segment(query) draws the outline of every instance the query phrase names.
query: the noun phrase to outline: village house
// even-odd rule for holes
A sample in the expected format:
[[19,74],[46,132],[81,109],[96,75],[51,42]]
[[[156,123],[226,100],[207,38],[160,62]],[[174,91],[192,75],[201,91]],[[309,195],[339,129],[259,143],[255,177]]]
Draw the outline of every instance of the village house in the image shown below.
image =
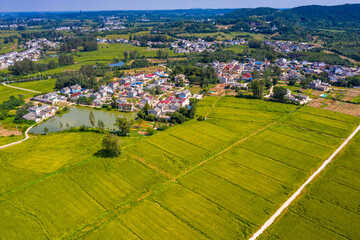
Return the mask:
[[327,83],[323,83],[322,81],[318,79],[319,80],[314,80],[309,84],[309,88],[320,91],[326,91],[330,89],[331,85]]
[[187,98],[191,96],[190,90],[185,90],[180,93],[178,95],[179,98]]

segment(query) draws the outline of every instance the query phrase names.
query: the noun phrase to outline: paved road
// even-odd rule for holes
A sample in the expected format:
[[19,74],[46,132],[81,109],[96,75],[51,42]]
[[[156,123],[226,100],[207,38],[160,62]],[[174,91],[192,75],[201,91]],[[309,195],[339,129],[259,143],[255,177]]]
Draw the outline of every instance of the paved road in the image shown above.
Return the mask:
[[249,240],[254,240],[258,238],[274,221],[286,208],[288,208],[291,203],[300,195],[303,190],[319,173],[325,169],[325,168],[333,159],[348,143],[359,131],[360,129],[360,124],[353,132],[342,144],[325,162],[318,168],[316,172],[314,172],[298,190],[280,207],[265,223]]
[[5,86],[12,88],[13,88],[25,91],[36,93],[41,93],[41,92],[28,89],[16,87],[15,86],[7,85],[5,82],[1,83]]

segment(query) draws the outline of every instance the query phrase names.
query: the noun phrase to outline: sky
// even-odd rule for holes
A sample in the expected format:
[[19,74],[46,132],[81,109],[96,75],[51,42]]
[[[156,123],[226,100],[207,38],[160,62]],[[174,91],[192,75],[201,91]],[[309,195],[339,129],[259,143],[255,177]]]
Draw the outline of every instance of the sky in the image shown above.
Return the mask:
[[248,8],[263,7],[286,8],[290,8],[298,6],[318,4],[316,5],[332,5],[360,3],[360,0],[279,0],[0,0],[0,12],[7,12],[40,11],[77,11],[81,10],[86,11],[109,10],[147,10],[170,9],[208,8]]

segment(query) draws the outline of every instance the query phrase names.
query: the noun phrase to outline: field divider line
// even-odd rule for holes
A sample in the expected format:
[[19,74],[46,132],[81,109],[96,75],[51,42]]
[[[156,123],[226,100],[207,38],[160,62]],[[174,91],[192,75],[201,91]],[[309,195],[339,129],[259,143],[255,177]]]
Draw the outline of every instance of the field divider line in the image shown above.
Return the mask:
[[222,177],[211,171],[206,169],[203,169],[203,171],[215,177],[216,178],[220,179],[225,182],[238,188],[248,193],[252,194],[261,199],[271,204],[273,204],[275,203],[266,198],[248,189],[244,188],[244,187],[237,184],[229,180],[224,177]]
[[[266,140],[260,137],[255,136],[254,138],[256,138],[256,139],[267,143],[272,144],[279,147],[287,149],[287,150],[294,151],[294,152],[302,154],[315,159],[322,160],[323,160],[323,159],[317,156],[314,156],[307,153],[303,152],[299,150],[293,149],[283,145],[277,144],[273,142],[271,142],[268,140]],[[328,149],[331,150],[331,148]]]
[[293,201],[301,194],[303,190],[309,183],[313,181],[314,178],[322,172],[325,168],[333,159],[349,142],[359,131],[360,129],[360,124],[342,144],[341,144],[339,148],[335,150],[331,156],[326,160],[323,163],[305,182],[284,204],[272,215],[258,231],[254,233],[252,237],[248,240],[254,240],[258,238],[268,227],[272,225],[276,218],[280,216],[284,210],[288,208]]
[[282,132],[270,129],[267,130],[277,134],[283,135],[288,137],[293,138],[297,140],[303,141],[311,144],[315,144],[321,146],[325,148],[332,149],[332,147],[323,145],[318,143],[303,139],[290,135],[283,133]]
[[280,184],[287,185],[289,187],[294,187],[291,184],[287,183],[273,177],[259,171],[245,165],[237,162],[233,160],[226,157],[223,157],[223,159],[228,161],[238,166],[239,167],[249,170],[258,174],[266,178],[271,179],[271,180],[276,182]]
[[349,212],[356,215],[360,216],[360,213],[356,212],[352,210],[348,209],[341,205],[339,205],[335,203],[320,196],[313,194],[310,192],[306,194],[308,195],[319,200],[319,201],[323,201],[342,209],[347,212]]
[[335,138],[344,140],[344,138],[330,134],[326,133],[311,129],[301,126],[286,122],[282,122],[280,123],[288,126],[290,126],[300,129],[307,131],[313,132],[321,135],[333,137]]
[[158,205],[158,206],[166,211],[172,215],[178,220],[186,225],[191,229],[192,229],[197,232],[203,236],[208,239],[212,239],[203,232],[191,224],[189,222],[178,216],[179,215],[175,213],[168,208],[161,204],[157,201],[153,199],[150,199],[150,201],[151,201]]
[[223,209],[227,211],[232,216],[241,222],[245,224],[251,225],[253,226],[257,226],[256,224],[249,221],[241,217],[237,214],[233,212],[232,211],[211,199],[203,193],[197,191],[187,186],[180,182],[178,182],[179,185],[192,192],[195,194],[196,194],[210,202],[218,207]]
[[252,137],[265,130],[271,126],[277,123],[276,121],[274,122],[272,122],[260,128],[255,130],[248,135],[248,136],[238,140],[226,147],[219,152],[207,157],[207,158],[193,166],[179,174],[178,176],[174,177],[175,182],[176,180],[176,179],[180,178],[186,175],[192,171],[200,167],[206,163],[207,162],[218,157],[231,150],[233,147],[238,146],[242,143],[244,142],[251,137]]
[[261,154],[257,152],[255,152],[252,150],[246,148],[242,146],[241,145],[241,149],[245,150],[246,151],[267,159],[268,159],[275,162],[286,166],[293,169],[300,171],[304,173],[309,173],[305,170],[292,165],[290,165],[286,163],[269,156]]
[[146,160],[145,159],[140,157],[136,155],[130,154],[131,158],[132,157],[147,167],[151,168],[152,169],[161,174],[170,179],[171,178],[171,174],[166,171],[163,169]]
[[15,205],[8,202],[9,201],[4,200],[4,203],[8,205],[14,209],[24,214],[29,216],[32,220],[33,221],[42,227],[45,232],[44,233],[47,239],[51,239],[50,234],[45,226],[45,225],[39,217],[32,213]]

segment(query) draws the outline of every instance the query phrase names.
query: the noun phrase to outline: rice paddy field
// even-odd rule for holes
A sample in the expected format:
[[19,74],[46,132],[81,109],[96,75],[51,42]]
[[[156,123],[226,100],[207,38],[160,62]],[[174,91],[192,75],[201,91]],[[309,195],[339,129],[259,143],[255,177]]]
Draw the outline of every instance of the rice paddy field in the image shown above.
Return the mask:
[[54,89],[55,85],[56,79],[46,79],[48,80],[35,81],[23,82],[10,84],[13,86],[28,89],[41,92],[42,93],[46,93],[50,92]]
[[360,213],[359,209],[360,189],[360,166],[359,162],[360,156],[360,135],[358,134],[346,148],[316,180],[306,189],[306,193],[301,196],[288,210],[279,220],[275,222],[271,228],[260,238],[262,239],[358,239],[360,235]]
[[18,89],[11,88],[0,84],[0,103],[5,102],[3,101],[9,100],[10,96],[15,96],[22,95],[25,99],[34,96],[35,93],[22,90]]
[[[0,176],[2,180],[0,186],[0,239],[19,239],[32,237],[36,239],[219,239],[248,239],[306,179],[343,141],[359,125],[359,118],[309,107],[302,107],[259,100],[210,96],[199,102],[197,114],[208,117],[205,121],[192,120],[149,137],[140,139],[122,138],[122,155],[117,158],[101,158],[95,153],[101,149],[101,135],[92,133],[58,133],[35,137],[21,144],[0,151]],[[355,239],[359,234],[359,208],[358,204],[360,180],[356,180],[360,171],[359,164],[355,162],[360,153],[359,145],[352,143],[336,160],[323,176],[314,183],[294,206],[262,237],[266,239],[309,239],[306,234],[317,234],[315,239]]]

